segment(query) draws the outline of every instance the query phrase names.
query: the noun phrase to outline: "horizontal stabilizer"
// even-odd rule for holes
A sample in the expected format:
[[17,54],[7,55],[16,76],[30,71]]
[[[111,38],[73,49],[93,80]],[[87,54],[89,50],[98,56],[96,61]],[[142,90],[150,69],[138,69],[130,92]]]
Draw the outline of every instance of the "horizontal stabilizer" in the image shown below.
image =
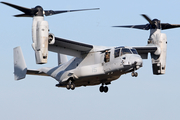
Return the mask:
[[25,62],[21,48],[22,47],[17,47],[15,48],[14,49],[14,78],[15,80],[19,80],[25,78],[27,71],[26,63]]
[[30,70],[28,69],[26,74],[30,75],[34,75],[45,76],[49,76],[47,74],[41,71],[37,70]]

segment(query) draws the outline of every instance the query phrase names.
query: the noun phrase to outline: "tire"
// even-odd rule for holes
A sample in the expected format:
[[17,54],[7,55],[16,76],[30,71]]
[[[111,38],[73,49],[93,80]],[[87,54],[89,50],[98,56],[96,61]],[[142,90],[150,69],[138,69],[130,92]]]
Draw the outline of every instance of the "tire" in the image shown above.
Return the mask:
[[106,85],[104,88],[104,92],[107,93],[108,91],[108,87]]
[[71,84],[67,84],[66,87],[68,90],[69,90],[71,86],[69,85]]
[[132,71],[131,76],[134,77],[135,75],[134,71],[133,73]]
[[72,91],[73,90],[75,89],[75,84],[73,82],[70,86]]
[[137,71],[136,73],[135,71],[135,77],[139,76],[138,75]]
[[104,91],[104,87],[102,86],[101,85],[99,89],[101,93],[102,92]]

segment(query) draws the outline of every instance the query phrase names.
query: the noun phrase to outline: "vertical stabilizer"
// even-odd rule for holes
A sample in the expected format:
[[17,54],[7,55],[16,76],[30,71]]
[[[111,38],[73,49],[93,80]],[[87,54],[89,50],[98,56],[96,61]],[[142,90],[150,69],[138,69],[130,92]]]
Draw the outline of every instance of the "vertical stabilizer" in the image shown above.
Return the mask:
[[15,80],[19,80],[25,78],[27,71],[26,63],[25,62],[21,48],[22,47],[17,47],[15,48],[14,49],[14,78]]

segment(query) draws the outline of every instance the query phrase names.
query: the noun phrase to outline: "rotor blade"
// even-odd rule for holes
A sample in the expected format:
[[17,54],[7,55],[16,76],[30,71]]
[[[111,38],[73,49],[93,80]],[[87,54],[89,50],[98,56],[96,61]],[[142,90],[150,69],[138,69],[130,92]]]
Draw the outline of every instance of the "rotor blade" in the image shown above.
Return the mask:
[[33,17],[33,15],[21,14],[17,14],[19,15],[14,15],[14,17]]
[[180,27],[180,24],[173,24],[165,23],[161,23],[161,28],[162,30],[175,28]]
[[112,26],[115,27],[119,27],[132,28],[140,29],[145,30],[149,30],[150,28],[149,29],[149,24],[145,24],[147,25],[136,25],[122,26]]
[[151,19],[146,15],[145,14],[141,14],[152,26],[153,24],[153,23]]
[[52,15],[57,14],[68,12],[73,12],[80,11],[93,10],[98,10],[100,8],[94,8],[92,9],[86,9],[72,10],[65,10],[59,11],[47,10],[45,11],[45,15],[48,16]]
[[2,3],[9,6],[21,11],[24,12],[24,13],[29,15],[33,13],[31,12],[35,12],[31,10],[33,9],[31,9],[27,8],[16,5],[10,3],[4,2],[0,2]]

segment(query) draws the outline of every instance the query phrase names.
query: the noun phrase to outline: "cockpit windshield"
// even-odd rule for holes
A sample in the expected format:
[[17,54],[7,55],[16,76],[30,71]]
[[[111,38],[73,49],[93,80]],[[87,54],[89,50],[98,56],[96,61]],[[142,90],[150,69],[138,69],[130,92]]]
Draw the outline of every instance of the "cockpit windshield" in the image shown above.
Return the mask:
[[138,51],[137,53],[136,49],[122,48],[116,48],[114,51],[114,58],[116,58],[125,54],[138,54]]
[[135,50],[137,49],[132,49],[130,50],[134,53],[132,54],[137,54],[139,53]]
[[122,47],[121,54],[122,55],[127,54],[131,54],[133,53],[129,50],[131,49],[123,48]]

